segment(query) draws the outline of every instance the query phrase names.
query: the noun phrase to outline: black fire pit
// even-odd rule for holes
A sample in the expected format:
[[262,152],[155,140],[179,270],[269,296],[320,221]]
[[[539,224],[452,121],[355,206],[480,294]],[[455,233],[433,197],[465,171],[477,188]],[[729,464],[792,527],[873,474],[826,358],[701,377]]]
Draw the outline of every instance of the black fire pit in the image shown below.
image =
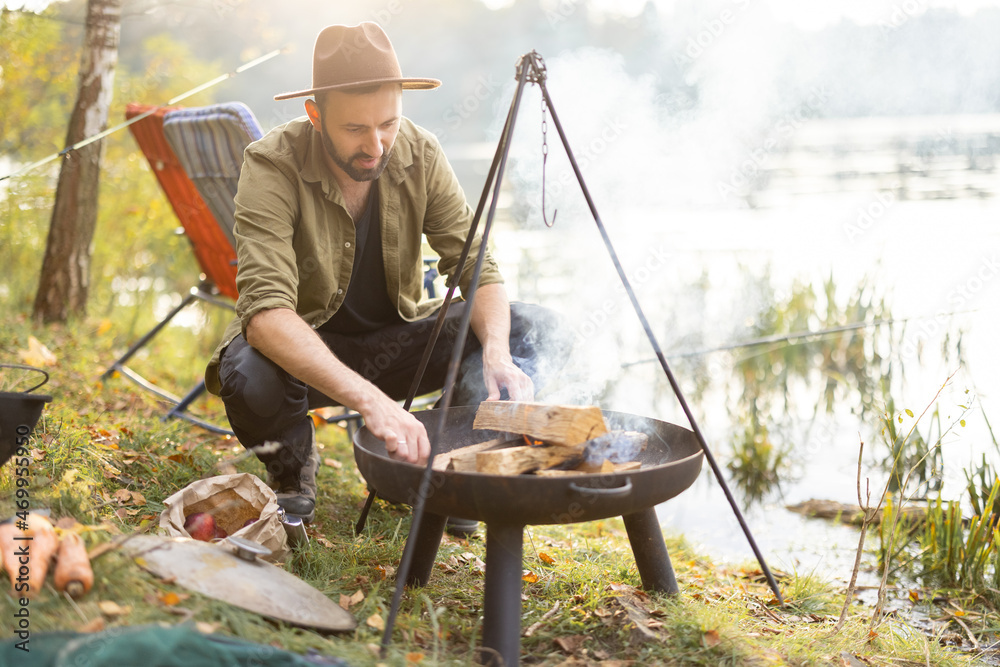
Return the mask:
[[[644,588],[676,594],[678,589],[654,507],[688,489],[700,472],[704,454],[692,432],[676,425],[628,414],[604,411],[609,428],[646,432],[650,440],[640,456],[641,469],[626,472],[559,477],[515,476],[434,471],[419,532],[414,536],[416,548],[407,584],[423,586],[428,582],[448,515],[486,522],[486,556],[483,645],[497,653],[507,667],[519,663],[523,528],[527,525],[576,523],[621,515],[623,519]],[[354,453],[359,470],[378,495],[392,502],[415,504],[424,467],[390,459],[383,444],[364,427],[354,435]],[[423,423],[438,454],[505,435],[494,431],[472,429],[476,406],[448,408],[443,434],[437,432],[440,409],[413,413]]]
[[0,467],[16,453],[18,446],[25,444],[39,419],[46,403],[52,401],[52,396],[30,393],[46,383],[49,377],[46,371],[32,367],[13,364],[0,364],[0,370],[4,368],[38,373],[44,376],[42,380],[24,392],[0,392]]

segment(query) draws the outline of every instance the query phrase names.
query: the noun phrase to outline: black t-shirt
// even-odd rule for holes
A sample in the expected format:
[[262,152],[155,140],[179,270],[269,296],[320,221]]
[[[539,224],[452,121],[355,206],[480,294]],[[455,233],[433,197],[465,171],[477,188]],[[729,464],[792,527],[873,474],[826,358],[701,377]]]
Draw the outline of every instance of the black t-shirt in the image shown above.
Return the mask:
[[370,332],[402,321],[395,304],[391,303],[388,295],[382,246],[381,223],[378,187],[378,179],[372,185],[365,211],[355,223],[356,237],[355,257],[345,300],[333,316],[320,327],[320,331],[349,334]]

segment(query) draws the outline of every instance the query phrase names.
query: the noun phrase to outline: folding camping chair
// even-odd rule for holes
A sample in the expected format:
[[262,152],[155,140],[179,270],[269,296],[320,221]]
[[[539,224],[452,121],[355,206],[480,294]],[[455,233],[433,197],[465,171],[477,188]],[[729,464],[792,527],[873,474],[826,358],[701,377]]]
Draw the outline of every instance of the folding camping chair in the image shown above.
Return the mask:
[[177,314],[197,300],[233,310],[232,303],[238,296],[236,285],[236,256],[233,239],[234,202],[245,146],[262,136],[262,130],[248,107],[240,103],[229,103],[191,109],[148,106],[133,103],[127,106],[126,117],[130,119],[143,114],[150,114],[129,126],[183,227],[202,272],[199,284],[192,288],[186,298],[106,370],[102,380],[117,372],[174,405],[164,418],[179,417],[216,433],[232,433],[227,429],[204,421],[188,413],[186,408],[206,390],[204,380],[181,398],[153,384],[124,364],[163,329]]
[[[233,310],[232,304],[218,297],[236,300],[236,258],[233,231],[235,208],[234,201],[246,146],[262,136],[262,130],[249,108],[241,103],[225,103],[197,108],[164,108],[135,104],[128,105],[126,115],[129,119],[145,113],[151,114],[133,124],[130,128],[180,221],[203,273],[201,281],[182,302],[105,371],[102,380],[117,372],[173,405],[164,418],[181,418],[214,432],[232,434],[230,430],[204,421],[188,413],[187,408],[207,389],[203,380],[183,397],[179,397],[151,383],[125,364],[184,308],[199,300]],[[346,409],[323,419],[329,423],[344,423],[352,437],[361,415]],[[436,258],[424,260],[425,274],[424,286],[430,297],[435,296]],[[420,404],[430,404],[434,397],[424,399]]]

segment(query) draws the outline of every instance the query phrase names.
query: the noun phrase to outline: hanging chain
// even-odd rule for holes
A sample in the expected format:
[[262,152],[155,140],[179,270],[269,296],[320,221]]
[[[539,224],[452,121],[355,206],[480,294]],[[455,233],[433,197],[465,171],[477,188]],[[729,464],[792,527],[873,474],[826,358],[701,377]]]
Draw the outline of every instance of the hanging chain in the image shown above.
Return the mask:
[[541,123],[542,139],[542,149],[541,149],[543,161],[542,168],[542,215],[544,224],[550,228],[554,225],[558,211],[554,210],[551,223],[548,220],[546,210],[546,166],[548,154],[547,133],[547,107],[544,94],[541,99],[541,105],[542,119]]

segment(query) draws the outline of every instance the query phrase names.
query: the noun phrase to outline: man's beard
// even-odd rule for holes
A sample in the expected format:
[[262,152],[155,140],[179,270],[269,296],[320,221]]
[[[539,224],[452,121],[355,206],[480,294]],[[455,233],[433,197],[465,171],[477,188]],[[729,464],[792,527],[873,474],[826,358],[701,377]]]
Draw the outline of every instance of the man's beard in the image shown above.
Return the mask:
[[356,158],[369,159],[373,157],[363,153],[357,153],[346,160],[339,154],[323,127],[321,134],[323,146],[326,152],[336,165],[342,169],[350,178],[358,182],[377,180],[387,165],[391,155],[391,149],[385,152],[375,167],[370,169],[361,169],[354,166],[353,162]]

